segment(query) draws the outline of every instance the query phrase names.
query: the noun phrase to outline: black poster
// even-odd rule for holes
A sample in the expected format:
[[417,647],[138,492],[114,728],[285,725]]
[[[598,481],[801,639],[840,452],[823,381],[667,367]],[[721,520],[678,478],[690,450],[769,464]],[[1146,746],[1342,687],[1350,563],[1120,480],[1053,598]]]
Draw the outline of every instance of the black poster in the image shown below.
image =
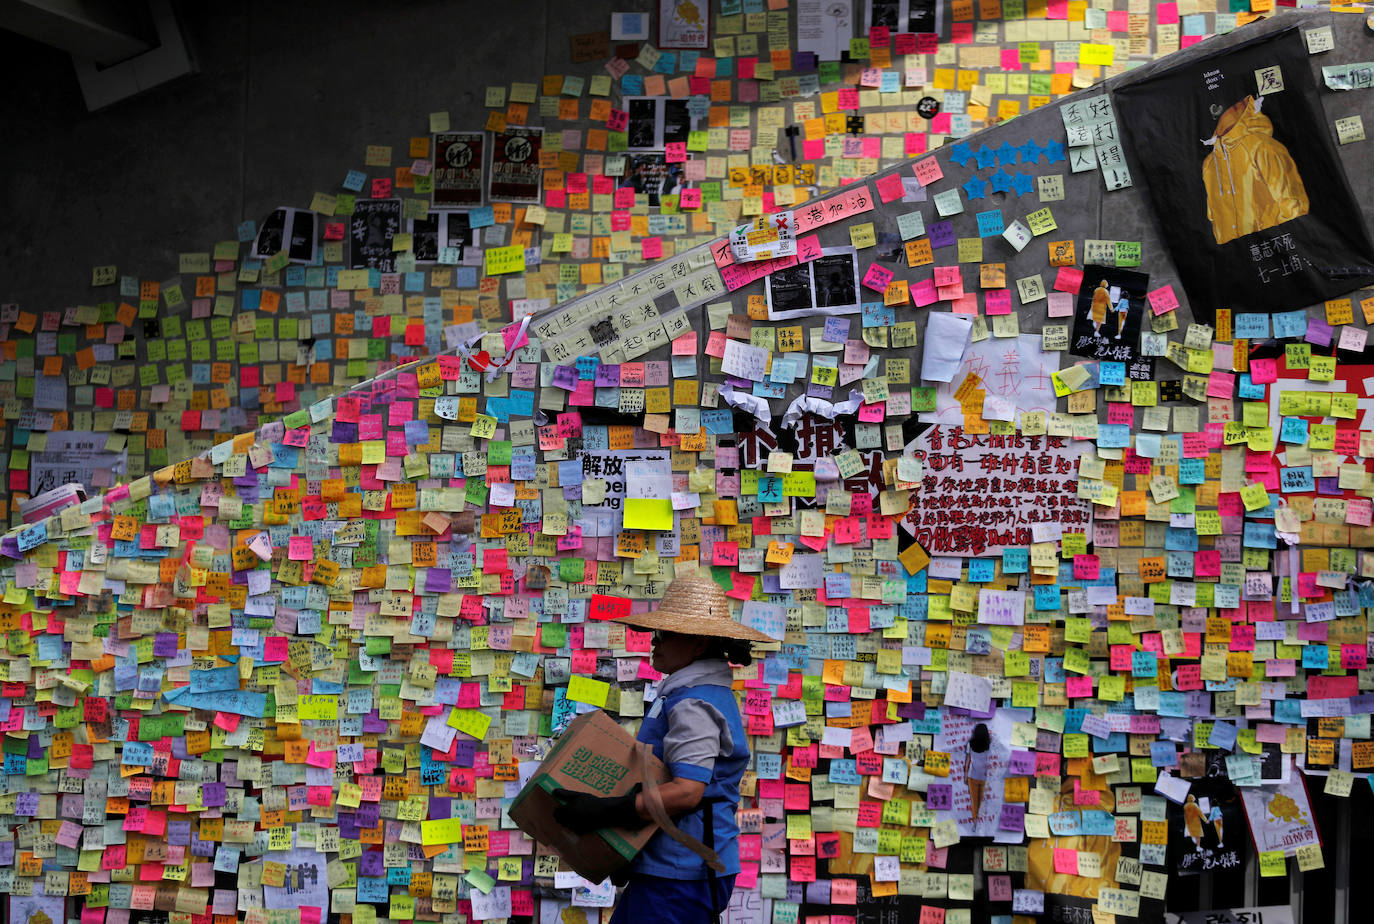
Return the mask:
[[393,247],[393,237],[401,231],[403,205],[399,199],[363,199],[356,202],[349,226],[350,258],[350,269],[370,268],[389,273],[395,271],[396,257]]
[[493,200],[538,203],[541,195],[543,169],[540,162],[543,128],[510,126],[505,131],[494,135],[489,182],[489,197]]
[[1148,307],[1147,296],[1149,275],[1134,271],[1090,264],[1085,266],[1073,318],[1070,352],[1077,356],[1127,364],[1126,377],[1133,380],[1151,380],[1153,376],[1153,360],[1139,355],[1140,333],[1143,325],[1148,329],[1147,317]]
[[1217,307],[1248,311],[1292,310],[1339,295],[1374,281],[1374,251],[1364,231],[1363,219],[1340,164],[1300,34],[1296,27],[1266,35],[1218,54],[1171,68],[1115,91],[1114,98],[1133,173],[1147,181],[1157,222],[1196,316],[1208,321]]
[[483,202],[486,132],[444,132],[435,134],[432,197],[435,206],[476,206]]
[[1168,813],[1170,866],[1173,873],[1185,876],[1218,871],[1242,875],[1249,847],[1249,834],[1237,788],[1224,776],[1225,764],[1218,758],[1209,761],[1208,776],[1194,780],[1182,804],[1169,804]]

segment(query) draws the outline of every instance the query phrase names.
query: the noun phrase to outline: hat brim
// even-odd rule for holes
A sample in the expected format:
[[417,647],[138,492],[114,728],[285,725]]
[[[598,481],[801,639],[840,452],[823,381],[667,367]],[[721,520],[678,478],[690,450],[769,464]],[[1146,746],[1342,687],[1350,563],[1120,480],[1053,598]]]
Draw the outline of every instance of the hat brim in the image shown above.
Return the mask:
[[703,615],[681,614],[660,609],[648,613],[617,617],[613,621],[641,629],[666,631],[684,635],[732,639],[761,643],[771,643],[780,641],[734,620]]

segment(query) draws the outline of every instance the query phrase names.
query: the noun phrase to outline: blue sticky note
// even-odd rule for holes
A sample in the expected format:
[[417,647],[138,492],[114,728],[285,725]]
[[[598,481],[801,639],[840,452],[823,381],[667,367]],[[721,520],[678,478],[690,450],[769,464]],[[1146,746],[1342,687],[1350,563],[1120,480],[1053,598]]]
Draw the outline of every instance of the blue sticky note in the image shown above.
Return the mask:
[[1254,313],[1237,313],[1233,319],[1234,334],[1235,338],[1252,339],[1268,339],[1270,335],[1270,316],[1266,314]]
[[1300,338],[1306,335],[1307,327],[1307,314],[1305,309],[1298,309],[1294,311],[1277,313],[1271,316],[1275,338]]
[[1101,385],[1122,386],[1125,382],[1125,363],[1104,361],[1099,364],[1099,380]]
[[979,236],[984,238],[999,235],[1005,230],[1004,220],[1000,209],[996,209],[977,213],[977,219]]
[[1299,417],[1282,417],[1279,441],[1297,444],[1306,444],[1309,438],[1309,430],[1308,421]]
[[1311,466],[1298,466],[1282,468],[1280,472],[1280,487],[1283,494],[1315,491],[1316,488]]
[[995,573],[995,562],[991,559],[971,559],[968,564],[970,582],[981,583],[993,580]]
[[1007,574],[1019,574],[1027,572],[1029,560],[1028,549],[1022,548],[1005,548],[1002,553],[1002,571]]
[[1208,740],[1210,745],[1227,751],[1233,750],[1237,739],[1238,733],[1235,726],[1224,722],[1214,722]]

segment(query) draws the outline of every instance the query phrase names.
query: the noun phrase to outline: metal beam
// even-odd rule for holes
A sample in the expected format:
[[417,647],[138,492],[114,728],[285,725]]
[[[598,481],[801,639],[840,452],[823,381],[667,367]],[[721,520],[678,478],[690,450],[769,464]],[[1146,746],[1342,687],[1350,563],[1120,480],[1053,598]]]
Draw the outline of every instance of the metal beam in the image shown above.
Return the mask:
[[69,53],[78,58],[89,59],[103,67],[129,59],[154,47],[157,38],[146,4],[137,0],[122,2],[115,0],[0,0],[0,26]]

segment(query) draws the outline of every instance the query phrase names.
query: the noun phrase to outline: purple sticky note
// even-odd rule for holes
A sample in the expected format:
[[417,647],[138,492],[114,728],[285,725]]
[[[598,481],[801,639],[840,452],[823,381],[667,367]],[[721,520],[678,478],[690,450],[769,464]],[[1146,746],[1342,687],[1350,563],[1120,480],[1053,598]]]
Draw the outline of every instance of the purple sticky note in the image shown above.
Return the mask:
[[1034,773],[1036,768],[1036,759],[1034,753],[1023,750],[1013,750],[1010,757],[1008,772],[1013,775],[1030,775]]
[[556,387],[561,388],[567,391],[574,391],[578,379],[576,370],[570,366],[557,366],[554,371],[553,380],[552,384]]
[[932,248],[940,248],[955,245],[957,239],[951,221],[933,222],[929,227],[928,234]]
[[935,810],[944,810],[952,808],[952,785],[947,783],[931,783],[928,788],[926,804],[928,808]]
[[175,633],[156,633],[154,640],[153,653],[155,657],[159,657],[166,658],[175,657],[177,650],[178,635]]
[[999,820],[999,830],[1018,831],[1023,830],[1024,822],[1025,806],[1021,804],[1009,803],[1004,803]]

